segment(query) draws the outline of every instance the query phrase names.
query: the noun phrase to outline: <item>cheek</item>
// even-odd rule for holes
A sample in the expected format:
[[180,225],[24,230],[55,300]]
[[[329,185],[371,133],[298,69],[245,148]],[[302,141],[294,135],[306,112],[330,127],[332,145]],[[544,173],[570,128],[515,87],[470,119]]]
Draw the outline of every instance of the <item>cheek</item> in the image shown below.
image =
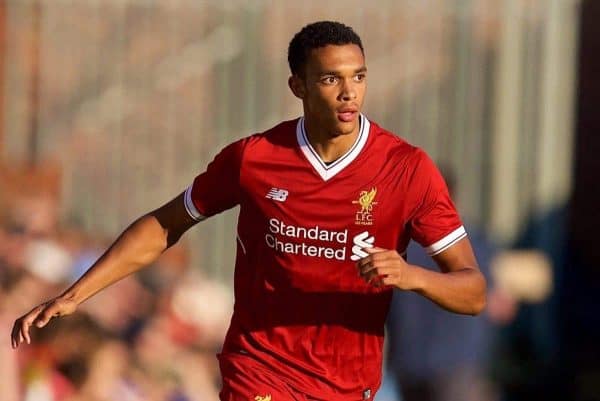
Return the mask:
[[362,101],[366,92],[366,85],[358,85],[356,89],[358,97],[362,103]]
[[336,94],[331,91],[323,90],[315,91],[312,95],[311,99],[311,103],[315,106],[323,109],[322,112],[326,111],[326,109],[330,108],[335,104],[336,100]]

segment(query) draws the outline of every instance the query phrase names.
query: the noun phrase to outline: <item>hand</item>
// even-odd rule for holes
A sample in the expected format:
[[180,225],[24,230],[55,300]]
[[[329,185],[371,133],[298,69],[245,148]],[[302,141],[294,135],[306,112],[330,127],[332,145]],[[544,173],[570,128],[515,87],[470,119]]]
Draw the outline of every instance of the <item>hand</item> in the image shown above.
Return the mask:
[[68,315],[74,312],[77,307],[77,303],[72,300],[60,297],[56,298],[41,304],[33,309],[28,313],[16,320],[13,327],[11,338],[11,342],[13,349],[17,348],[23,342],[31,343],[29,332],[30,327],[34,325],[39,328],[45,327],[52,317],[58,317]]
[[360,276],[368,283],[378,287],[385,285],[391,285],[403,290],[410,290],[414,288],[410,281],[411,274],[413,267],[407,263],[401,255],[396,251],[374,247],[363,249],[370,254],[357,262]]

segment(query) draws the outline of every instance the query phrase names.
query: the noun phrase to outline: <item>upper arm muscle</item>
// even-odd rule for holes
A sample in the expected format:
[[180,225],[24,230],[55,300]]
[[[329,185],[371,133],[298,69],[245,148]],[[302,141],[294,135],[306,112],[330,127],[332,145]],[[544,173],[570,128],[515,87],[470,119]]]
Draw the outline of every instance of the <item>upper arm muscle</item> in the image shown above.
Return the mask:
[[159,208],[149,213],[149,214],[157,219],[159,223],[167,232],[167,240],[168,246],[173,245],[179,239],[181,235],[198,222],[190,216],[185,208],[184,201],[185,192],[183,192],[173,199]]
[[460,270],[467,268],[479,269],[471,244],[467,236],[449,248],[438,254],[433,256],[433,258],[439,267],[443,272],[448,272]]

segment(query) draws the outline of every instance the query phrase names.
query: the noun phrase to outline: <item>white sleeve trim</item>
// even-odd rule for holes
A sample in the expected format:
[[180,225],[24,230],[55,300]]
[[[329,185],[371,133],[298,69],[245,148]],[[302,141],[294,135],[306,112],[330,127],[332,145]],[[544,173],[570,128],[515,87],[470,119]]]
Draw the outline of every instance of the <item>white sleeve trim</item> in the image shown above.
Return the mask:
[[206,219],[206,217],[199,213],[199,212],[194,204],[192,199],[191,196],[193,184],[186,189],[184,198],[184,202],[185,208],[189,215],[195,220],[200,221]]
[[425,247],[425,251],[431,256],[433,256],[442,252],[450,247],[455,244],[462,239],[467,236],[464,226],[460,226],[460,227],[450,233],[441,239],[429,246]]

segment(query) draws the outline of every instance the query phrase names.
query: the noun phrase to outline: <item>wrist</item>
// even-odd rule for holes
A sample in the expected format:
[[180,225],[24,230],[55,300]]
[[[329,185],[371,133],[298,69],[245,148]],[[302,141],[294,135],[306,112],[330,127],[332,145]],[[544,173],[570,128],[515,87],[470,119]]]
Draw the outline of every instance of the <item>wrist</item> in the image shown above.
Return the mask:
[[423,270],[420,266],[409,264],[407,264],[405,286],[404,290],[418,291],[423,289],[423,279],[422,274]]
[[69,302],[73,302],[78,305],[82,302],[82,300],[77,290],[73,288],[69,288],[63,293],[58,297],[61,299]]

